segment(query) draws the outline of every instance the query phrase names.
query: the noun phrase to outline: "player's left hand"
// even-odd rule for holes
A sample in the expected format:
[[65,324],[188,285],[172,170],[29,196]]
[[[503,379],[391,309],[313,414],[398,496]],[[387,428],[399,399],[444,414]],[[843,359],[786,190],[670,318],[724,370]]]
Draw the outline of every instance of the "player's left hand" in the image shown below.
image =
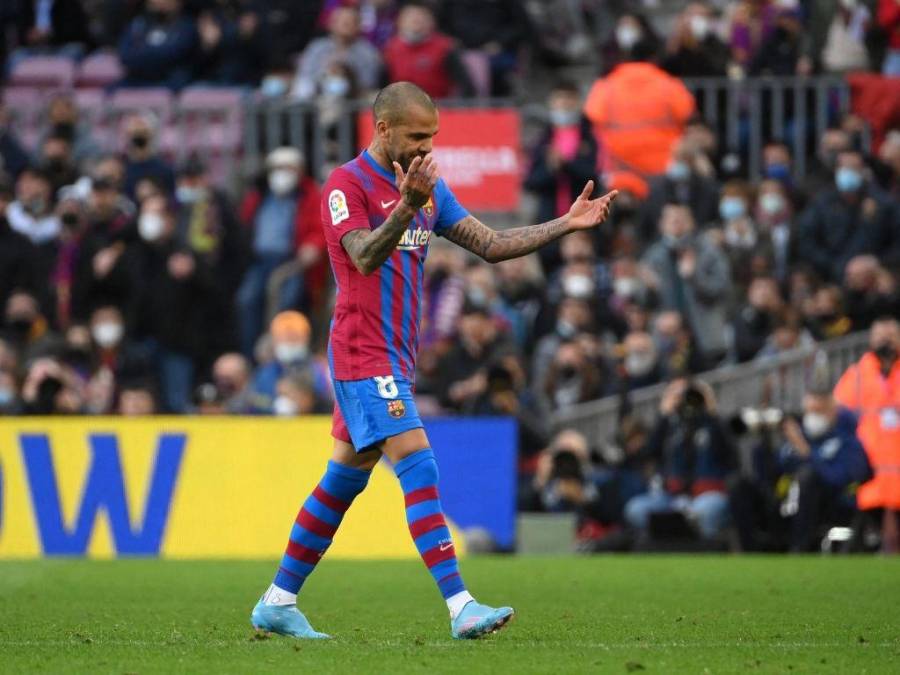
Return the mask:
[[569,224],[574,230],[588,229],[603,223],[609,215],[611,205],[619,192],[614,190],[599,198],[591,200],[590,196],[594,189],[594,180],[589,180],[582,192],[572,205],[568,213]]

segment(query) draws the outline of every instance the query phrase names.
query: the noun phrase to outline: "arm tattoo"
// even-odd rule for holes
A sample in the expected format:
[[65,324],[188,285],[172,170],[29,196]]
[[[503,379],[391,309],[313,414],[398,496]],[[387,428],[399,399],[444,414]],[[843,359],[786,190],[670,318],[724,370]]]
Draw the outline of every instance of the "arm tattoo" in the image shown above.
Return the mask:
[[394,209],[382,225],[373,230],[358,229],[352,230],[342,237],[341,242],[357,269],[364,275],[370,274],[380,267],[395,249],[415,214],[414,210],[402,201]]
[[497,262],[526,255],[569,232],[568,215],[538,225],[521,227],[504,230],[494,230],[485,225],[472,216],[467,216],[452,227],[445,235],[447,239],[476,254],[488,262]]

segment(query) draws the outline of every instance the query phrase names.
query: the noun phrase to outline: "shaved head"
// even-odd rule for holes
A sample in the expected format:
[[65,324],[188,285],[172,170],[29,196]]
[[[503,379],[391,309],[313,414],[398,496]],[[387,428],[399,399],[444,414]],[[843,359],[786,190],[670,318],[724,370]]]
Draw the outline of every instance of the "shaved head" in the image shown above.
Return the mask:
[[387,85],[377,95],[373,105],[373,110],[375,122],[384,121],[391,125],[401,123],[404,119],[405,115],[412,107],[419,107],[431,112],[436,111],[436,107],[430,96],[418,86],[409,82],[402,81]]

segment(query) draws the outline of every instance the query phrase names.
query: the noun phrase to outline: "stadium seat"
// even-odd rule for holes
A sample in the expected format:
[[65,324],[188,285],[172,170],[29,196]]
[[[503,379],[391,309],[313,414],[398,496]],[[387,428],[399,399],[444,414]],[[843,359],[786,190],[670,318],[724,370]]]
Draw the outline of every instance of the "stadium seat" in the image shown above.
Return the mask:
[[44,96],[44,92],[38,88],[27,86],[10,86],[2,89],[2,100],[5,105],[12,109],[20,110],[25,109],[36,108],[42,103]]
[[173,100],[171,92],[165,88],[123,88],[115,91],[110,98],[109,107],[114,114],[122,115],[132,112],[148,111],[157,115],[161,124],[166,123],[171,115]]
[[186,89],[180,95],[176,122],[176,126],[185,133],[184,145],[187,149],[213,153],[233,153],[241,147],[244,112],[243,108],[246,95],[246,90],[239,88],[219,88],[195,87]]
[[72,59],[60,56],[31,56],[19,60],[14,66],[9,78],[9,84],[13,86],[52,87],[67,88],[72,86],[75,78],[75,64]]
[[124,71],[118,57],[114,52],[106,51],[101,51],[90,55],[82,61],[78,70],[75,82],[77,87],[95,87],[102,88],[113,84],[122,79]]

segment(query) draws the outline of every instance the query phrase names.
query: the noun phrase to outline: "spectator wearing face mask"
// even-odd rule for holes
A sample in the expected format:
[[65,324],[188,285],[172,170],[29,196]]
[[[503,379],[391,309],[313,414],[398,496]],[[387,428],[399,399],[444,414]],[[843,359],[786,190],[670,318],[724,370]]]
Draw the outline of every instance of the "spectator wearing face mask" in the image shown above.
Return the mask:
[[802,11],[799,0],[777,0],[763,8],[773,10],[771,30],[763,39],[748,67],[749,74],[760,75],[792,76],[797,72],[803,37]]
[[540,391],[541,386],[558,350],[563,343],[573,339],[580,333],[593,331],[595,322],[593,305],[588,298],[565,295],[556,307],[555,322],[552,331],[540,338],[537,342],[532,356],[531,375],[536,391]]
[[689,208],[679,204],[669,204],[664,207],[660,223],[661,240],[649,247],[642,260],[655,275],[659,285],[656,289],[662,309],[678,311],[683,317],[705,361],[711,364],[717,363],[724,356],[728,346],[726,339],[726,305],[733,289],[728,261],[724,253],[703,237],[696,236],[694,222]]
[[319,187],[311,176],[306,174],[302,155],[294,148],[284,147],[272,151],[266,159],[267,177],[265,188],[248,191],[240,207],[240,218],[248,231],[251,241],[252,260],[238,289],[237,302],[241,350],[249,359],[261,330],[269,301],[269,315],[302,306],[307,309],[316,309],[326,276],[325,240],[320,218]]
[[857,418],[850,410],[837,406],[830,393],[809,392],[804,396],[802,426],[789,417],[784,424],[785,445],[779,456],[782,471],[791,474],[794,482],[788,496],[784,511],[791,516],[790,550],[794,552],[808,552],[814,550],[821,534],[821,526],[840,517],[841,512],[854,511],[856,499],[846,491],[854,484],[864,482],[872,476],[866,454],[856,434]]
[[804,305],[805,322],[812,334],[819,340],[828,340],[847,334],[852,330],[852,323],[847,314],[842,290],[838,285],[828,284],[816,289],[809,301]]
[[271,322],[270,331],[275,360],[260,365],[254,373],[252,382],[253,402],[259,412],[271,413],[278,394],[278,383],[284,377],[293,373],[304,373],[312,379],[315,395],[320,399],[326,401],[333,400],[328,364],[311,350],[311,327],[307,318],[302,313],[294,311],[285,311],[276,315]]
[[205,262],[191,251],[178,236],[173,205],[162,197],[151,197],[143,202],[138,220],[139,241],[132,245],[127,253],[127,264],[133,275],[133,285],[141,297],[137,336],[153,342],[157,349],[163,407],[169,412],[182,413],[189,409],[195,371],[209,364],[209,329],[203,309],[217,291],[212,274]]
[[735,360],[742,363],[754,358],[764,346],[785,306],[776,281],[771,277],[757,277],[750,283],[747,294],[747,302],[739,311],[733,322]]
[[53,96],[48,104],[46,126],[39,138],[38,147],[44,148],[44,142],[51,136],[67,140],[71,145],[71,159],[74,164],[80,165],[86,160],[96,157],[99,153],[99,148],[92,138],[90,125],[79,119],[79,110],[71,94],[67,93],[60,93]]
[[126,332],[126,325],[121,309],[112,305],[98,306],[91,314],[89,326],[90,331],[92,364],[94,370],[105,368],[114,376],[116,381],[131,378],[140,378],[150,381],[153,377],[153,364],[150,353],[134,341]]
[[381,55],[367,40],[360,35],[360,21],[358,8],[349,6],[342,6],[335,9],[330,13],[328,23],[329,35],[311,41],[302,54],[297,69],[291,93],[294,98],[307,101],[315,96],[319,80],[326,70],[328,64],[339,59],[351,68],[362,91],[371,91],[378,86],[382,64]]
[[70,139],[62,135],[51,133],[44,140],[40,147],[40,154],[43,158],[41,166],[49,178],[53,194],[57,193],[62,187],[74,184],[78,179],[80,175],[72,157],[72,145]]
[[[598,186],[596,170],[598,148],[589,123],[580,111],[581,95],[576,84],[563,82],[556,85],[550,95],[548,102],[549,123],[544,128],[540,138],[531,153],[530,167],[523,183],[525,189],[535,195],[538,201],[536,217],[539,222],[546,222],[566,213],[572,200],[581,192],[588,180],[594,180]],[[558,265],[560,241],[540,249],[539,253],[546,267]]]
[[682,315],[676,311],[662,311],[657,314],[652,326],[654,342],[657,348],[659,365],[663,382],[701,372],[706,369],[706,365],[689,331],[686,327]]
[[719,207],[719,222],[722,230],[716,232],[721,238],[721,246],[728,258],[733,282],[738,293],[742,295],[754,275],[771,269],[772,251],[770,242],[765,233],[761,231],[753,219],[750,207],[753,197],[750,186],[740,181],[730,181],[723,186]]
[[15,195],[16,199],[7,206],[6,215],[9,225],[13,230],[25,236],[34,245],[39,248],[53,243],[60,234],[60,222],[54,211],[52,184],[49,176],[44,170],[36,168],[28,168],[21,173],[16,183]]
[[16,290],[9,297],[5,305],[2,333],[2,338],[15,355],[18,363],[24,363],[34,357],[46,354],[54,344],[56,338],[51,331],[47,320],[42,313],[37,298],[31,293],[21,290]]
[[688,205],[695,221],[702,228],[715,221],[718,213],[719,187],[715,179],[700,174],[697,169],[698,152],[694,143],[683,137],[673,147],[672,153],[664,174],[650,179],[649,184],[650,192],[641,212],[641,231],[644,241],[652,241],[658,233],[658,226],[664,205],[674,202]]
[[266,63],[267,32],[260,8],[254,0],[221,0],[211,6],[202,10],[197,19],[199,57],[197,79],[219,85],[254,85],[260,80],[262,66]]
[[222,396],[225,410],[228,414],[250,414],[256,411],[251,386],[251,370],[249,361],[241,354],[233,352],[223,354],[216,359],[212,368],[213,383]]
[[407,3],[401,9],[397,19],[397,33],[384,45],[383,54],[388,82],[409,81],[420,87],[434,99],[447,98],[451,96],[468,97],[474,95],[474,89],[456,44],[452,39],[436,30],[434,15],[426,4]]
[[725,75],[729,56],[728,49],[715,33],[714,19],[710,7],[705,2],[691,2],[679,16],[666,48],[666,54],[661,67],[676,77],[720,77]]
[[787,191],[782,183],[772,178],[760,182],[755,208],[753,210],[755,222],[759,225],[759,233],[771,242],[771,269],[779,283],[783,284],[787,282],[792,265],[797,256],[797,240],[794,222],[793,207]]
[[845,269],[844,285],[848,316],[854,330],[868,329],[878,317],[889,315],[900,316],[900,289],[898,289],[896,280],[890,271],[881,266],[877,258],[872,255],[862,255],[851,259]]
[[175,194],[177,206],[176,218],[179,235],[195,256],[203,261],[213,276],[219,292],[203,310],[207,315],[209,323],[218,327],[211,337],[210,348],[216,353],[237,348],[238,341],[237,325],[233,299],[237,291],[246,265],[244,233],[231,202],[225,193],[213,186],[204,163],[196,157],[190,157],[179,169]]
[[274,415],[282,417],[293,417],[328,413],[331,409],[331,403],[317,395],[314,381],[309,372],[295,371],[286,375],[279,380],[277,386],[277,395],[272,406],[272,411]]
[[834,177],[839,153],[852,150],[853,143],[849,133],[838,126],[826,129],[819,139],[815,156],[809,167],[800,192],[797,204],[798,209],[804,206],[824,190],[828,190],[834,188]]
[[589,356],[582,343],[576,340],[564,341],[559,347],[541,382],[541,392],[544,398],[543,405],[545,409],[554,412],[613,393],[614,389],[606,374]]
[[756,359],[761,361],[767,359],[775,358],[787,352],[801,348],[812,348],[816,343],[810,332],[804,326],[797,312],[790,308],[783,311],[775,320],[771,334],[766,340],[763,346],[756,355]]
[[623,390],[628,391],[656,384],[661,381],[661,376],[656,348],[652,337],[648,332],[635,331],[628,334],[622,344],[622,366],[623,376],[622,380]]
[[124,131],[126,140],[124,190],[128,198],[135,199],[138,185],[143,179],[152,178],[159,182],[168,197],[174,192],[175,184],[174,170],[170,163],[159,155],[155,146],[158,132],[156,117],[148,113],[131,115],[124,121]]
[[896,206],[869,179],[869,171],[860,152],[850,150],[838,154],[834,179],[834,186],[821,192],[801,215],[799,224],[800,252],[801,259],[813,266],[822,277],[830,281],[841,281],[845,266],[852,257],[862,254],[873,254],[880,257],[895,255],[900,251],[900,216]]
[[[662,174],[665,170],[674,146],[695,110],[694,98],[681,81],[673,77],[652,63],[652,56],[646,43],[638,40],[629,47],[626,60],[593,84],[584,106],[584,113],[592,123],[603,154],[601,165],[603,171],[630,170],[644,177]],[[642,94],[636,98],[634,91]]]
[[35,252],[33,244],[25,235],[11,228],[7,215],[7,208],[14,198],[12,186],[0,176],[0,307],[4,306],[15,289],[35,290],[39,281],[35,274]]
[[900,509],[900,473],[896,470],[900,462],[900,357],[900,322],[896,317],[886,316],[874,322],[869,334],[869,351],[842,375],[833,393],[838,403],[852,410],[859,418],[858,436],[864,447],[874,473],[873,479],[861,486],[857,494],[858,507],[864,510],[883,509],[882,532],[882,548],[887,553],[900,553],[900,524],[897,513]]
[[121,37],[118,46],[119,57],[125,69],[125,77],[121,84],[125,86],[162,86],[178,91],[191,81],[198,44],[197,27],[193,19],[184,14],[182,0],[148,0],[144,12],[133,19]]

